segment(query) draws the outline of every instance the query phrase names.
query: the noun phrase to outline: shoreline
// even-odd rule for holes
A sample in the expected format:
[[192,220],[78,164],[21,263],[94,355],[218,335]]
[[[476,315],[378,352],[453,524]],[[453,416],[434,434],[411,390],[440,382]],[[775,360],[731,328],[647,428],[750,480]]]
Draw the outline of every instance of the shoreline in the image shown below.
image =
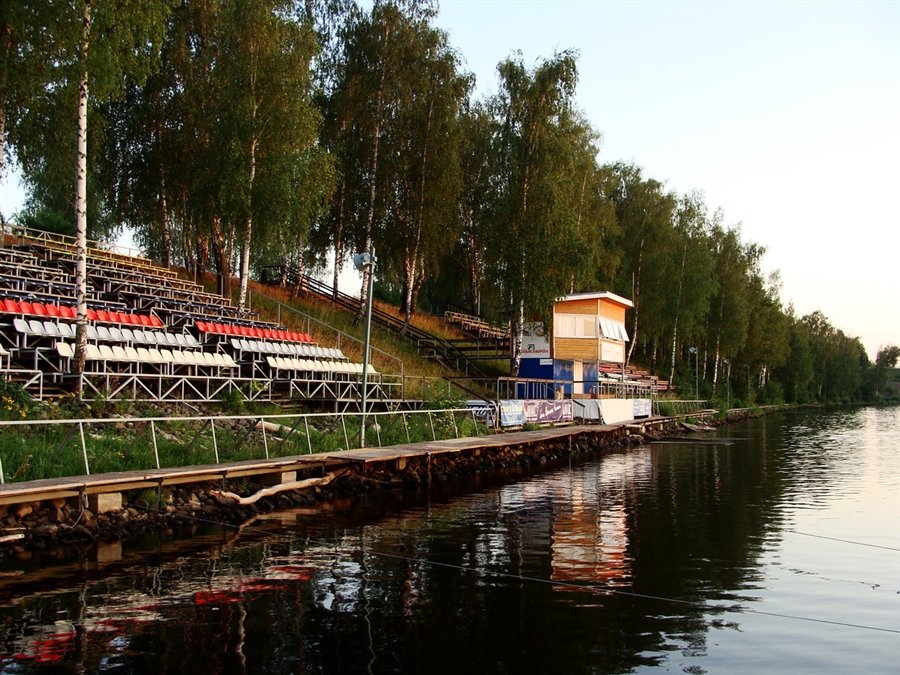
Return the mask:
[[[418,488],[461,475],[518,467],[542,465],[552,461],[661,440],[664,435],[690,435],[697,432],[673,417],[640,420],[613,426],[586,425],[559,428],[549,435],[547,430],[511,433],[479,438],[483,443],[437,452],[430,450],[409,451],[410,446],[396,446],[367,453],[373,457],[360,461],[356,450],[344,453],[355,457],[341,461],[330,455],[317,465],[299,471],[282,485],[247,478],[208,480],[162,487],[151,503],[147,490],[132,490],[120,507],[97,514],[87,508],[86,496],[48,499],[0,506],[0,560],[31,558],[31,552],[58,547],[98,547],[105,543],[122,542],[155,533],[185,530],[195,526],[198,518],[227,525],[239,524],[261,513],[320,503],[386,489]],[[708,426],[718,426],[758,416],[742,410],[726,419],[709,419]],[[252,503],[240,503],[235,499],[249,493]],[[325,474],[325,464],[329,464],[330,472]],[[777,411],[765,410],[763,415]]]

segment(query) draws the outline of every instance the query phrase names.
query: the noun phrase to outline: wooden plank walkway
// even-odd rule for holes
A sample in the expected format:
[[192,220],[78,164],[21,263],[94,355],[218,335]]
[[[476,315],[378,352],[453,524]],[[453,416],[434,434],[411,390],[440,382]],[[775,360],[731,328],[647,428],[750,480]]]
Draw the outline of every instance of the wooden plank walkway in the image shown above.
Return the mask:
[[[533,431],[508,433],[437,441],[430,441],[376,448],[365,448],[324,453],[226,463],[55,478],[0,485],[0,505],[78,496],[82,494],[92,495],[163,486],[287,472],[320,467],[325,470],[357,463],[366,464],[389,461],[398,461],[421,456],[462,452],[520,445],[588,433],[597,434],[609,433],[623,426],[634,427],[636,422],[608,425],[581,425]],[[655,417],[644,420],[642,426],[664,422],[672,418]]]

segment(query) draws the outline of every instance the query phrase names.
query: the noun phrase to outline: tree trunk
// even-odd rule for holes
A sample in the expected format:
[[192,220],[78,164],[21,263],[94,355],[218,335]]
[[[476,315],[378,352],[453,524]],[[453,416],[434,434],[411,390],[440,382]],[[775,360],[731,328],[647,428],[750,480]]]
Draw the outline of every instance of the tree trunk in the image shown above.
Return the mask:
[[217,293],[223,297],[230,300],[231,296],[231,284],[230,261],[226,240],[221,228],[221,217],[217,215],[213,217],[213,239],[212,244],[215,254],[217,277]]
[[468,252],[468,267],[470,291],[470,299],[469,312],[474,315],[480,315],[480,286],[479,269],[477,249],[477,243],[474,236],[469,239]]
[[[428,166],[428,142],[433,116],[434,101],[433,96],[429,102],[429,106],[424,137],[425,139],[422,151],[420,190],[414,245],[411,255],[412,260],[406,260],[406,273],[407,277],[404,298],[404,324],[401,334],[405,331],[415,310],[415,297],[417,293],[416,288],[418,275],[421,244],[425,207],[426,174]],[[411,256],[408,247],[406,251],[407,257]]]
[[515,316],[513,328],[514,344],[513,358],[511,366],[511,377],[517,377],[520,369],[521,361],[522,346],[524,339],[524,321],[525,317],[524,304],[524,298],[521,298],[518,303],[517,311],[515,312]]
[[[6,109],[4,104],[0,103],[0,185],[2,185],[2,181],[4,168],[5,134]],[[4,215],[0,212],[0,224],[6,223]],[[0,241],[0,245],[4,242]]]
[[342,268],[343,252],[343,240],[342,242],[344,210],[346,198],[346,171],[341,171],[340,193],[338,205],[338,212],[334,238],[334,266],[332,296],[333,302],[337,302],[339,291],[339,276]]
[[87,204],[86,200],[87,184],[87,129],[88,83],[87,59],[90,42],[91,14],[91,0],[85,0],[83,10],[82,25],[81,62],[83,67],[79,89],[77,129],[76,204],[76,271],[75,286],[77,313],[75,352],[73,367],[74,372],[79,375],[84,372],[87,340],[87,302],[86,273],[87,238]]
[[[383,93],[386,74],[386,64],[382,59],[379,83],[376,95],[374,137],[370,173],[370,180],[369,203],[366,221],[366,251],[371,251],[376,196],[377,174],[383,110]],[[360,304],[354,322],[358,326],[365,318],[368,298],[369,276],[373,270],[373,265],[369,265],[364,269],[360,297]],[[390,28],[385,29],[385,43],[390,38]]]
[[680,303],[682,294],[686,257],[687,243],[685,243],[681,268],[675,312],[673,324],[673,331],[671,357],[671,367],[669,379],[670,383],[674,382],[676,358],[677,334],[680,309]]
[[208,265],[210,244],[208,236],[198,236],[196,243],[196,271],[195,282],[199,283],[203,283],[203,277]]
[[161,219],[163,242],[164,249],[163,254],[163,262],[167,268],[171,266],[172,262],[172,254],[171,237],[168,219],[168,211],[166,195],[165,181],[164,177],[161,177],[160,186],[160,203]]
[[[167,198],[165,175],[161,160],[159,164],[160,176],[160,192],[161,230],[163,241],[163,261],[166,267],[170,267],[172,263],[172,254],[171,235],[169,225]],[[162,157],[162,136],[159,123],[157,126],[156,133],[157,147]]]
[[645,242],[645,223],[642,221],[640,245],[636,273],[633,279],[633,314],[634,318],[633,325],[633,331],[631,337],[631,341],[626,360],[626,365],[630,363],[638,338],[640,291],[641,273],[643,254],[643,250]]
[[247,197],[247,214],[242,253],[240,275],[240,286],[238,304],[238,310],[240,314],[244,314],[246,305],[248,289],[250,252],[253,218],[252,213],[252,193],[256,171],[256,151],[258,139],[254,138],[250,143],[249,174],[249,181]]
[[304,278],[305,272],[305,267],[303,257],[303,251],[304,245],[303,236],[299,234],[297,244],[297,278],[292,292],[294,296],[297,296],[304,291],[305,282]]
[[418,272],[415,281],[411,298],[411,308],[410,317],[416,313],[416,309],[418,305],[418,296],[425,279],[425,270],[424,259],[420,258],[418,265]]

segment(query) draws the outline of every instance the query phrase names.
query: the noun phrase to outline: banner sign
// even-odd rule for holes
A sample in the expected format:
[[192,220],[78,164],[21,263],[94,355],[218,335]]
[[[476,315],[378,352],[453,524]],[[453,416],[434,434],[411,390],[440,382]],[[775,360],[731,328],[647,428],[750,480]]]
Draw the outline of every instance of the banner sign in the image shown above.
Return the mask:
[[573,421],[573,407],[572,400],[524,400],[525,415],[526,422],[541,423],[569,422]]
[[545,332],[543,322],[533,322],[524,324],[524,333],[522,347],[521,358],[539,358],[544,359],[550,357],[550,345]]
[[631,399],[598,399],[602,420],[604,424],[612,424],[634,420],[634,406]]
[[502,427],[517,426],[521,426],[525,424],[526,420],[524,400],[502,400],[498,401],[500,409],[500,422]]
[[489,426],[493,428],[495,426],[496,410],[494,405],[488,405],[484,400],[467,400],[467,407],[472,411],[475,418],[482,421]]
[[633,399],[634,408],[634,418],[647,417],[651,415],[652,406],[651,399]]

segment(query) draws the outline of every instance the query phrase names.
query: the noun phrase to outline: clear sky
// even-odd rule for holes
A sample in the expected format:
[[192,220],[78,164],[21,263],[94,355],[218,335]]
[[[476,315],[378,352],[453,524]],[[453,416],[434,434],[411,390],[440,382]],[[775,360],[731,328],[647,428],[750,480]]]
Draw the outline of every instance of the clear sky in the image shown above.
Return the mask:
[[783,302],[792,302],[800,315],[819,309],[839,328],[861,338],[872,360],[879,345],[900,344],[900,167],[900,2],[647,2],[442,0],[437,26],[445,29],[477,79],[479,94],[497,90],[496,64],[519,49],[527,65],[569,48],[580,52],[577,103],[604,137],[600,161],[631,160],[679,194],[700,188],[711,211],[721,206],[728,224],[741,224],[744,239],[766,245],[765,271],[781,270]]
[[[631,160],[679,193],[701,189],[711,210],[722,207],[727,224],[741,224],[744,239],[766,245],[765,271],[781,270],[783,299],[801,315],[820,309],[836,327],[861,338],[872,360],[880,344],[900,344],[900,224],[897,203],[900,192],[900,2],[634,2],[491,0],[442,0],[437,25],[445,30],[477,80],[480,96],[496,91],[496,65],[519,49],[528,65],[566,48],[579,51],[578,105],[604,137],[600,161]],[[22,193],[5,180],[0,190],[0,208],[7,217],[19,208]]]

